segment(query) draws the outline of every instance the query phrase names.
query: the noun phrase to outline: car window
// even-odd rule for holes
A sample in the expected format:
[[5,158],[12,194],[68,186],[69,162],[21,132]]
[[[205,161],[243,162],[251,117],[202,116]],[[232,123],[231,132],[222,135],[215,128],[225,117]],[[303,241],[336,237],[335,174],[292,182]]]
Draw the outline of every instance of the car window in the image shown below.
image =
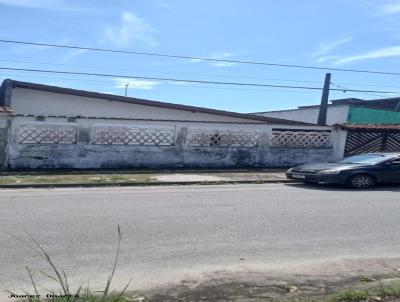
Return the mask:
[[363,154],[361,155],[357,155],[346,158],[338,162],[341,162],[339,163],[358,164],[375,164],[386,161],[387,160],[393,157],[393,155],[377,154]]
[[389,163],[395,165],[400,165],[400,157],[396,158],[392,161]]

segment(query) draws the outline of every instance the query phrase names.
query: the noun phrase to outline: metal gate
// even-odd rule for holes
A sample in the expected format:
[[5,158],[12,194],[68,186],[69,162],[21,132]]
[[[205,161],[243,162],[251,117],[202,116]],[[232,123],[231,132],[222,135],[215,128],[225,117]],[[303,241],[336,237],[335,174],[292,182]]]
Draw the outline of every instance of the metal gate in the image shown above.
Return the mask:
[[345,148],[345,156],[364,153],[373,152],[400,152],[400,130],[381,131],[375,130],[363,130],[348,130]]

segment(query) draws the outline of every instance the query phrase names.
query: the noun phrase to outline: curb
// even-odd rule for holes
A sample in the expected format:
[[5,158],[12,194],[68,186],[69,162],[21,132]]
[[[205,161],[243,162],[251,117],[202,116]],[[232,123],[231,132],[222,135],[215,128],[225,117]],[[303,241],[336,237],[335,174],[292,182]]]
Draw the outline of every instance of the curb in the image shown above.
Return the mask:
[[122,170],[114,169],[104,170],[98,169],[76,170],[65,170],[61,169],[41,170],[0,170],[0,176],[21,175],[64,175],[97,174],[111,175],[114,174],[170,174],[174,173],[187,174],[197,174],[240,173],[282,173],[286,172],[287,168],[276,168],[272,169],[259,168],[245,169],[247,168],[239,169],[230,169],[165,169],[149,170],[141,169],[143,170],[121,169]]
[[258,180],[218,181],[199,181],[177,182],[136,182],[114,183],[76,183],[66,184],[68,183],[60,184],[22,184],[0,185],[0,189],[12,189],[35,188],[66,188],[81,187],[85,188],[96,187],[109,187],[150,186],[172,186],[199,185],[215,185],[238,184],[257,184],[280,183],[298,183],[292,180],[286,179],[280,180]]

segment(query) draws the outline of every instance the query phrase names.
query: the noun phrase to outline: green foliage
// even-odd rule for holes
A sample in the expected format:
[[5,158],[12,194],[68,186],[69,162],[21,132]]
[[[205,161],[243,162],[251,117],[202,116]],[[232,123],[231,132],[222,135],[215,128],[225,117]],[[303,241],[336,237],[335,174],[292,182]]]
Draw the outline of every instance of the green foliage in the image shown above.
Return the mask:
[[349,290],[341,292],[338,293],[333,296],[333,301],[336,302],[358,302],[367,300],[370,296],[370,293],[366,290],[357,290],[353,289],[355,290]]
[[400,284],[393,284],[395,285],[388,286],[384,287],[386,286],[381,285],[377,292],[377,295],[381,297],[389,297],[396,298],[400,297]]

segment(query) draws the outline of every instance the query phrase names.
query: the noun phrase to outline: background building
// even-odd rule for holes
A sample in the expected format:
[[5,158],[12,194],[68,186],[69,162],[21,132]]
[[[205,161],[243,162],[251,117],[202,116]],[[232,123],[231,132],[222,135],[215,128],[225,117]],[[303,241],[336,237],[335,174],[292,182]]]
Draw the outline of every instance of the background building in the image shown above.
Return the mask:
[[[365,100],[350,98],[348,99],[333,100],[328,107],[327,118],[327,124],[330,125],[347,123],[356,124],[400,124],[400,98],[396,98],[369,100]],[[295,109],[274,111],[252,113],[254,114],[267,117],[280,118],[304,122],[317,123],[319,109],[319,105],[313,106],[301,106]]]

